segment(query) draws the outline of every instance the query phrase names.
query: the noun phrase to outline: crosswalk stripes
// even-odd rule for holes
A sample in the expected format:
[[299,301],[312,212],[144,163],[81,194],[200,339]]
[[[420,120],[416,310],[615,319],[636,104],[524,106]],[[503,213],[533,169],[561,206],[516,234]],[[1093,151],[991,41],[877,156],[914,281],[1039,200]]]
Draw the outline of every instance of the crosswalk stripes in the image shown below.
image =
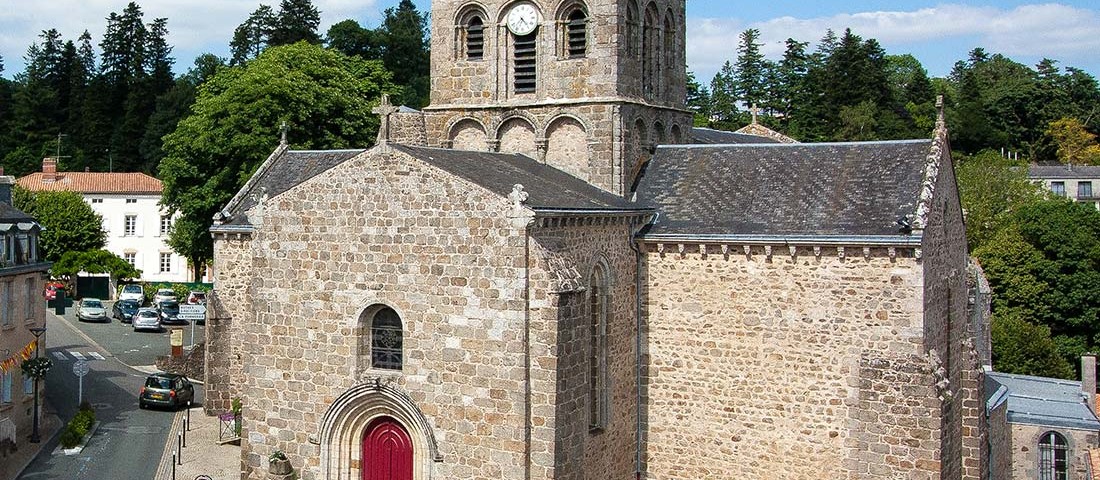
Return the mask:
[[105,360],[105,357],[101,353],[94,351],[83,353],[76,351],[52,351],[51,353],[58,361],[69,361],[73,359],[80,360]]

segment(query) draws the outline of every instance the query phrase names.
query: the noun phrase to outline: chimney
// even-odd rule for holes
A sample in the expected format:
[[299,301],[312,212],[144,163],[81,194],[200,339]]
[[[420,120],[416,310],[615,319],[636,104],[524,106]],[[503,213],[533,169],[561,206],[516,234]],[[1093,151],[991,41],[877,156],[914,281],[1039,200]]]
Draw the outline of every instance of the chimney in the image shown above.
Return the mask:
[[57,179],[57,170],[56,159],[48,157],[43,159],[42,165],[43,181],[46,182],[55,182]]
[[1091,354],[1086,354],[1081,357],[1081,380],[1082,390],[1087,400],[1089,409],[1096,415],[1096,397],[1097,387],[1096,364],[1096,357]]
[[12,204],[12,187],[15,183],[15,177],[11,176],[2,176],[2,169],[0,169],[0,203]]

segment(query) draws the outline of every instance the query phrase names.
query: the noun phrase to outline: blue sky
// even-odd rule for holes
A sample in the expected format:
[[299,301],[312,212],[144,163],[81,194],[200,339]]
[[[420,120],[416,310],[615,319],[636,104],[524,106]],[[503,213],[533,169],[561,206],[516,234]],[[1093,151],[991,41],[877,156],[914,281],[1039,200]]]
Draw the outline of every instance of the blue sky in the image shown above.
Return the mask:
[[[738,33],[748,28],[760,29],[764,53],[773,59],[781,56],[785,38],[814,43],[830,28],[840,31],[848,27],[864,38],[877,38],[890,54],[913,53],[935,77],[946,75],[956,60],[964,59],[969,51],[978,45],[1032,66],[1045,56],[1061,61],[1059,65],[1080,67],[1095,76],[1100,74],[1100,4],[1094,0],[1058,0],[1054,3],[1017,0],[936,2],[912,0],[815,1],[774,0],[763,2],[724,0],[687,0],[688,46],[688,66],[700,81],[707,84],[724,61],[735,59]],[[87,28],[97,43],[102,37],[106,17],[112,12],[121,12],[129,0],[0,0],[0,53],[6,66],[2,75],[9,78],[23,69],[22,56],[43,29],[57,28],[65,39],[75,39]],[[169,41],[175,47],[176,71],[186,70],[197,55],[208,51],[225,57],[233,30],[262,2],[277,6],[278,0],[139,0],[148,22],[157,17],[168,17]],[[322,13],[322,32],[338,21],[351,18],[370,28],[378,25],[384,9],[396,5],[399,0],[313,0]],[[422,11],[430,8],[430,0],[413,0]]]

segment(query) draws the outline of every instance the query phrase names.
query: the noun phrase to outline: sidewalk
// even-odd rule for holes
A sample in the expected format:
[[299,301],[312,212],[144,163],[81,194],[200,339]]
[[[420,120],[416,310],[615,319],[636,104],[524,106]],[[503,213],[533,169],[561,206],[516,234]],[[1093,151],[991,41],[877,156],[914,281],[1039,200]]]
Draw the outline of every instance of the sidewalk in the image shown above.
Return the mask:
[[[187,409],[177,412],[172,425],[173,434],[169,436],[155,480],[193,480],[205,474],[212,480],[239,480],[240,474],[241,448],[237,445],[230,444],[218,445],[220,424],[218,417],[205,415],[201,407],[192,407],[190,411],[190,428],[186,433],[186,446],[178,449],[180,431],[184,431],[187,415]],[[178,451],[182,454],[175,466],[175,477],[173,477],[173,457]]]
[[58,416],[43,406],[39,428],[41,442],[36,444],[30,443],[27,438],[19,438],[18,450],[6,456],[0,457],[0,480],[6,480],[15,479],[32,461],[41,449],[45,448],[52,438],[60,430],[61,422]]

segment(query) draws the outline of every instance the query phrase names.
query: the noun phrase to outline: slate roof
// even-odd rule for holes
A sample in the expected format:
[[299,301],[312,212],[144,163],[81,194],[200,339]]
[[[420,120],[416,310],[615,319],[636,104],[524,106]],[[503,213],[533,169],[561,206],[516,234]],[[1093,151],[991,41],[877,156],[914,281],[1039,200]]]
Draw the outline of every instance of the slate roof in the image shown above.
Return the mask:
[[529,196],[523,205],[534,210],[565,210],[580,211],[595,210],[618,211],[648,211],[648,207],[631,202],[597,188],[578,178],[522,155],[407,146],[393,144],[393,148],[450,173],[461,177],[506,198],[512,192],[514,184],[521,184]]
[[57,172],[55,181],[47,181],[41,171],[19,178],[17,182],[20,187],[30,191],[71,191],[88,194],[143,194],[160,195],[163,187],[161,181],[144,173],[69,172]]
[[1066,165],[1030,165],[1028,169],[1028,174],[1029,178],[1038,179],[1059,179],[1100,178],[1100,166]]
[[272,159],[271,163],[262,165],[252,178],[235,197],[229,206],[231,217],[227,224],[244,224],[248,221],[242,213],[256,205],[257,198],[266,194],[269,198],[282,193],[297,185],[302,183],[327,170],[364,152],[364,148],[348,150],[300,151],[288,150]]
[[1051,378],[993,372],[987,372],[985,378],[986,405],[988,410],[992,410],[1007,400],[1008,421],[1012,423],[1093,430],[1100,430],[1100,422],[1088,407],[1079,382]]
[[34,218],[6,203],[0,200],[0,223],[8,224],[34,222]]
[[704,128],[696,127],[690,130],[696,144],[720,144],[724,145],[733,144],[767,144],[780,143],[778,140],[762,136]]
[[647,167],[637,189],[637,201],[656,207],[660,214],[646,236],[748,235],[865,236],[896,236],[904,233],[897,222],[900,218],[914,215],[931,145],[931,139],[879,142],[698,146],[660,146]]

